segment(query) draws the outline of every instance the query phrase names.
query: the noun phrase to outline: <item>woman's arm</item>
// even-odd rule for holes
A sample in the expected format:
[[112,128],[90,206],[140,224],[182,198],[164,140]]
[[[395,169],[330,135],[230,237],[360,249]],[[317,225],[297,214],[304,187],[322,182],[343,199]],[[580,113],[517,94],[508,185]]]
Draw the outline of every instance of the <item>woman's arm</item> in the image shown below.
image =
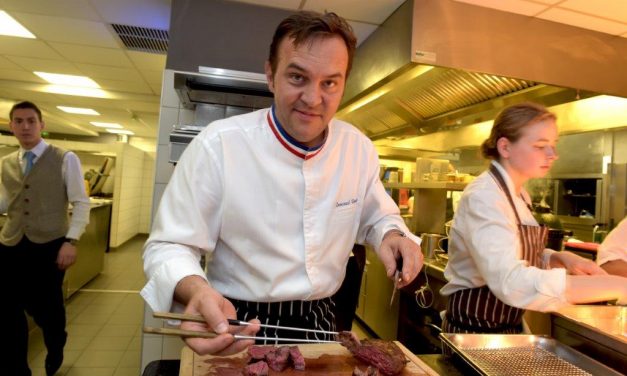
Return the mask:
[[619,304],[627,304],[627,278],[610,275],[584,276],[572,276],[567,276],[565,294],[568,302],[574,304],[588,303],[613,300],[617,299]]
[[563,251],[561,252],[555,252],[551,254],[549,264],[550,268],[563,268],[567,270],[568,274],[575,275],[604,275],[608,274],[593,261],[582,257],[567,251]]
[[612,260],[614,261],[609,261],[601,265],[601,268],[605,270],[609,274],[616,275],[624,277],[627,277],[627,261],[623,260]]

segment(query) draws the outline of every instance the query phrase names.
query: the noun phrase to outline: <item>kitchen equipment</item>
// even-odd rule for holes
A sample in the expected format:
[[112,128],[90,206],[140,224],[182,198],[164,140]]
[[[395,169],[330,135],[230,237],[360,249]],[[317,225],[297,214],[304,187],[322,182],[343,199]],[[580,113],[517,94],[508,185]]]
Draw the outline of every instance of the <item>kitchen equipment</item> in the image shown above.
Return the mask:
[[583,354],[546,336],[526,335],[472,334],[461,334],[443,333],[439,335],[444,345],[449,347],[455,355],[459,357],[479,374],[484,375],[524,376],[529,375],[553,375],[557,376],[580,375],[619,375],[621,374]]
[[[348,350],[339,344],[299,344],[298,347],[305,359],[306,369],[302,371],[285,370],[280,374],[306,376],[342,376],[351,375],[356,365],[365,370],[366,364],[352,356]],[[229,356],[199,355],[195,353],[188,347],[184,347],[181,354],[180,376],[209,375],[219,375],[228,373],[237,374],[237,370],[242,370],[247,363],[249,357],[245,351]],[[401,342],[393,341],[405,354],[408,361],[400,376],[434,376],[439,375],[426,364],[412,353]]]
[[402,257],[400,257],[396,260],[397,264],[396,270],[394,276],[394,283],[392,295],[390,301],[390,307],[392,307],[394,300],[396,294],[398,289],[398,283],[400,282],[400,278],[403,266],[403,261]]
[[425,259],[432,260],[436,258],[435,254],[436,250],[440,249],[439,246],[439,241],[445,237],[439,234],[428,233],[424,233],[420,236],[422,241],[420,246]]
[[[192,331],[175,328],[162,328],[144,327],[144,332],[149,333],[187,337],[214,338],[217,334],[210,332]],[[156,318],[160,318],[174,320],[179,320],[205,323],[206,321],[203,317],[196,315],[185,314],[165,312],[154,312],[153,315]],[[245,336],[236,334],[233,338],[238,339],[271,340],[274,341],[293,342],[328,343],[335,343],[338,341],[312,340],[306,340],[287,338]],[[280,326],[267,324],[258,324],[262,327],[271,328],[288,331],[295,331],[327,334],[338,335],[338,332],[284,326]],[[241,320],[227,319],[229,325],[238,326],[248,326],[252,324]]]

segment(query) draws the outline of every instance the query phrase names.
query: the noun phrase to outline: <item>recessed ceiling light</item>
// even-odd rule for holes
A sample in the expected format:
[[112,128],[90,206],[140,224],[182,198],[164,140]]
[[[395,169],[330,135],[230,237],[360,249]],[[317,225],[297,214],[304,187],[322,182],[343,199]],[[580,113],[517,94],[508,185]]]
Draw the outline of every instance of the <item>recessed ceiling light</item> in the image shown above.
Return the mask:
[[0,35],[3,35],[19,37],[35,39],[36,37],[28,30],[17,21],[4,11],[0,11]]
[[122,129],[123,127],[123,126],[117,123],[98,122],[91,122],[89,123],[97,127],[108,128],[113,128]]
[[107,132],[117,134],[134,135],[134,132],[128,130],[120,129],[107,129],[106,128]]
[[46,92],[51,93],[69,95],[86,97],[107,98],[111,97],[109,93],[103,90],[98,88],[80,87],[75,86],[53,85],[46,85],[42,90]]
[[100,115],[98,112],[92,109],[88,108],[66,107],[68,106],[58,106],[56,107],[63,111],[69,113],[77,114],[90,115]]
[[53,84],[59,85],[72,86],[84,87],[95,88],[101,88],[95,81],[88,77],[84,76],[61,74],[35,71],[33,73],[47,81]]

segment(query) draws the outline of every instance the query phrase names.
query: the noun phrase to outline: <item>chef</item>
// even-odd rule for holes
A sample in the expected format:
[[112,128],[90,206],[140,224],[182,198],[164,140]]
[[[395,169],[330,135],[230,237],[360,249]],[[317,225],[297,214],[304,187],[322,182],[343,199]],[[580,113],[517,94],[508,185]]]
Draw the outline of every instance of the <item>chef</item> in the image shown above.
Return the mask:
[[[300,12],[283,20],[275,31],[265,69],[269,88],[274,94],[274,105],[270,108],[213,122],[194,139],[182,156],[164,193],[144,253],[145,271],[149,280],[141,293],[154,311],[182,309],[185,313],[203,315],[207,324],[184,322],[181,329],[213,331],[220,334],[213,339],[187,338],[186,343],[199,354],[225,354],[238,352],[253,343],[248,340],[234,341],[233,334],[254,335],[260,330],[259,323],[329,331],[335,331],[334,303],[331,297],[341,285],[354,242],[371,244],[386,268],[388,277],[393,277],[399,258],[403,263],[399,287],[407,285],[415,278],[422,265],[419,240],[408,231],[395,204],[385,191],[379,178],[379,162],[373,143],[352,125],[333,118],[342,97],[357,41],[348,23],[334,13]],[[278,331],[264,327],[257,336],[299,338],[314,340],[332,339],[328,333]],[[229,327],[226,318],[237,318],[254,324],[246,327]],[[206,273],[198,263],[204,254],[207,259]]]
[[521,103],[504,109],[496,118],[489,137],[482,145],[482,154],[491,160],[489,169],[467,186],[463,193],[453,220],[449,241],[449,260],[444,274],[448,282],[441,290],[442,295],[448,296],[447,308],[442,326],[444,333],[520,333],[522,329],[522,317],[525,309],[540,311],[553,311],[569,303],[585,303],[617,299],[622,303],[627,302],[627,278],[608,275],[594,263],[569,252],[557,252],[545,248],[548,228],[538,225],[531,212],[529,196],[523,186],[528,179],[545,177],[557,156],[555,146],[559,137],[555,115],[542,106],[531,103]]
[[596,261],[607,273],[627,277],[627,217],[625,217],[606,237],[598,249],[597,257]]

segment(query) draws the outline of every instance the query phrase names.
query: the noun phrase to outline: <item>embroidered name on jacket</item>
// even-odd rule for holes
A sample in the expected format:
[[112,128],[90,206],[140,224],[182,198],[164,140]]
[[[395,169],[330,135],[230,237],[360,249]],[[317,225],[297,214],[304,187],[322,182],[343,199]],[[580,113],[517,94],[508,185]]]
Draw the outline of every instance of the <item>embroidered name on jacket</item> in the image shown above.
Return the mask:
[[358,201],[358,199],[356,198],[352,198],[352,199],[344,201],[340,201],[336,202],[336,207],[343,207],[356,204]]

